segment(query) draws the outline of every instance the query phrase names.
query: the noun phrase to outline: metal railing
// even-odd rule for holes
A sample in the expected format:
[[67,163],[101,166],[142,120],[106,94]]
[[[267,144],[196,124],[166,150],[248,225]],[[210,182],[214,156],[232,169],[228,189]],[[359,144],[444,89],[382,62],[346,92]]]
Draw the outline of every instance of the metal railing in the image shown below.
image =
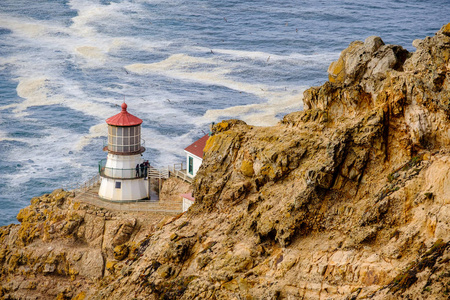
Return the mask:
[[144,166],[144,168],[139,167],[139,168],[128,169],[114,168],[106,167],[106,159],[99,161],[98,167],[99,169],[99,175],[105,177],[117,178],[124,179],[131,179],[148,177],[153,178],[162,178],[166,179],[170,177],[170,172],[169,167],[166,169],[158,169],[150,165],[149,167]]
[[136,168],[125,169],[119,168],[114,168],[106,167],[106,159],[102,159],[104,160],[99,161],[98,165],[99,171],[100,176],[114,178],[126,179],[145,178],[149,168],[147,166]]

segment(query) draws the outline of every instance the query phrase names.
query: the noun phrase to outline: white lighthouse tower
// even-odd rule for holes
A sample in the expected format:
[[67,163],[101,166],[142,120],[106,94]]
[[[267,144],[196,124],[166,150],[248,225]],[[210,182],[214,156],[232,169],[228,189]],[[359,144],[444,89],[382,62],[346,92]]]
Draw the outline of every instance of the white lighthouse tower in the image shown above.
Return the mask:
[[134,201],[149,198],[144,169],[141,166],[144,162],[141,154],[146,150],[141,144],[141,126],[142,120],[134,116],[127,112],[127,104],[123,103],[121,107],[122,111],[118,114],[107,119],[108,129],[108,143],[104,150],[108,151],[106,163],[100,162],[99,169],[101,177],[101,184],[99,190],[99,196],[105,200],[121,202]]

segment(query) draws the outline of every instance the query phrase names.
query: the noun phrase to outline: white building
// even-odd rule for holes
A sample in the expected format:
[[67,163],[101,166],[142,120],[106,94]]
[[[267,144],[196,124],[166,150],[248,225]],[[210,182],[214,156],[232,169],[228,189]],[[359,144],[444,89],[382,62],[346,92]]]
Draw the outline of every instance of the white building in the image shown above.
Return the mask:
[[[202,163],[205,145],[210,135],[206,135],[201,138],[190,145],[186,148],[184,150],[186,154],[186,163],[187,167],[186,169],[186,173],[190,178],[194,178],[199,168]],[[182,209],[183,212],[187,211],[191,205],[195,202],[195,198],[190,194],[180,194],[183,200]]]
[[182,199],[183,197],[182,210],[183,212],[187,211],[191,205],[195,202],[195,198],[191,196],[193,195],[191,194],[181,194]]
[[199,169],[203,159],[203,151],[205,147],[207,141],[210,135],[206,135],[201,138],[186,148],[184,150],[186,154],[186,166],[187,166],[186,170],[187,176],[191,177],[189,178],[194,178],[198,170]]
[[99,168],[101,179],[101,184],[99,190],[99,196],[105,200],[121,202],[134,201],[145,199],[149,197],[147,181],[145,180],[144,161],[141,154],[146,150],[141,144],[141,126],[142,120],[134,116],[127,112],[127,104],[122,103],[122,111],[118,114],[106,120],[108,127],[108,146],[103,150],[108,151],[106,163],[100,163]]

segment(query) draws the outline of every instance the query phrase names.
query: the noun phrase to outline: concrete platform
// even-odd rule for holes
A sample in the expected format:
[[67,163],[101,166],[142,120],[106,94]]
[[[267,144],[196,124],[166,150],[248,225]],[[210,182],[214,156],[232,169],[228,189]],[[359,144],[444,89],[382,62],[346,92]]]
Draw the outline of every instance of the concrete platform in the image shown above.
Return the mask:
[[82,192],[75,191],[75,200],[111,210],[122,211],[149,212],[158,212],[167,214],[178,214],[182,212],[182,199],[176,202],[174,201],[153,201],[149,200],[132,202],[121,203],[113,202],[101,199],[98,195],[99,186],[95,186],[90,188],[86,191]]

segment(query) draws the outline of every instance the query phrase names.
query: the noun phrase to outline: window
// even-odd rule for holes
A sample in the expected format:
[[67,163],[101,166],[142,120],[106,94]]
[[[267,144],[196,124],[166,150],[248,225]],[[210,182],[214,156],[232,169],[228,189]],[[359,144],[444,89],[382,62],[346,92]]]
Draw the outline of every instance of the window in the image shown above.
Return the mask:
[[108,149],[115,152],[135,152],[140,150],[140,125],[132,127],[118,127],[110,125],[108,129]]
[[189,156],[189,163],[188,170],[189,174],[193,175],[193,158]]
[[116,182],[115,183],[115,188],[117,189],[121,189],[121,183],[122,182],[118,181]]

